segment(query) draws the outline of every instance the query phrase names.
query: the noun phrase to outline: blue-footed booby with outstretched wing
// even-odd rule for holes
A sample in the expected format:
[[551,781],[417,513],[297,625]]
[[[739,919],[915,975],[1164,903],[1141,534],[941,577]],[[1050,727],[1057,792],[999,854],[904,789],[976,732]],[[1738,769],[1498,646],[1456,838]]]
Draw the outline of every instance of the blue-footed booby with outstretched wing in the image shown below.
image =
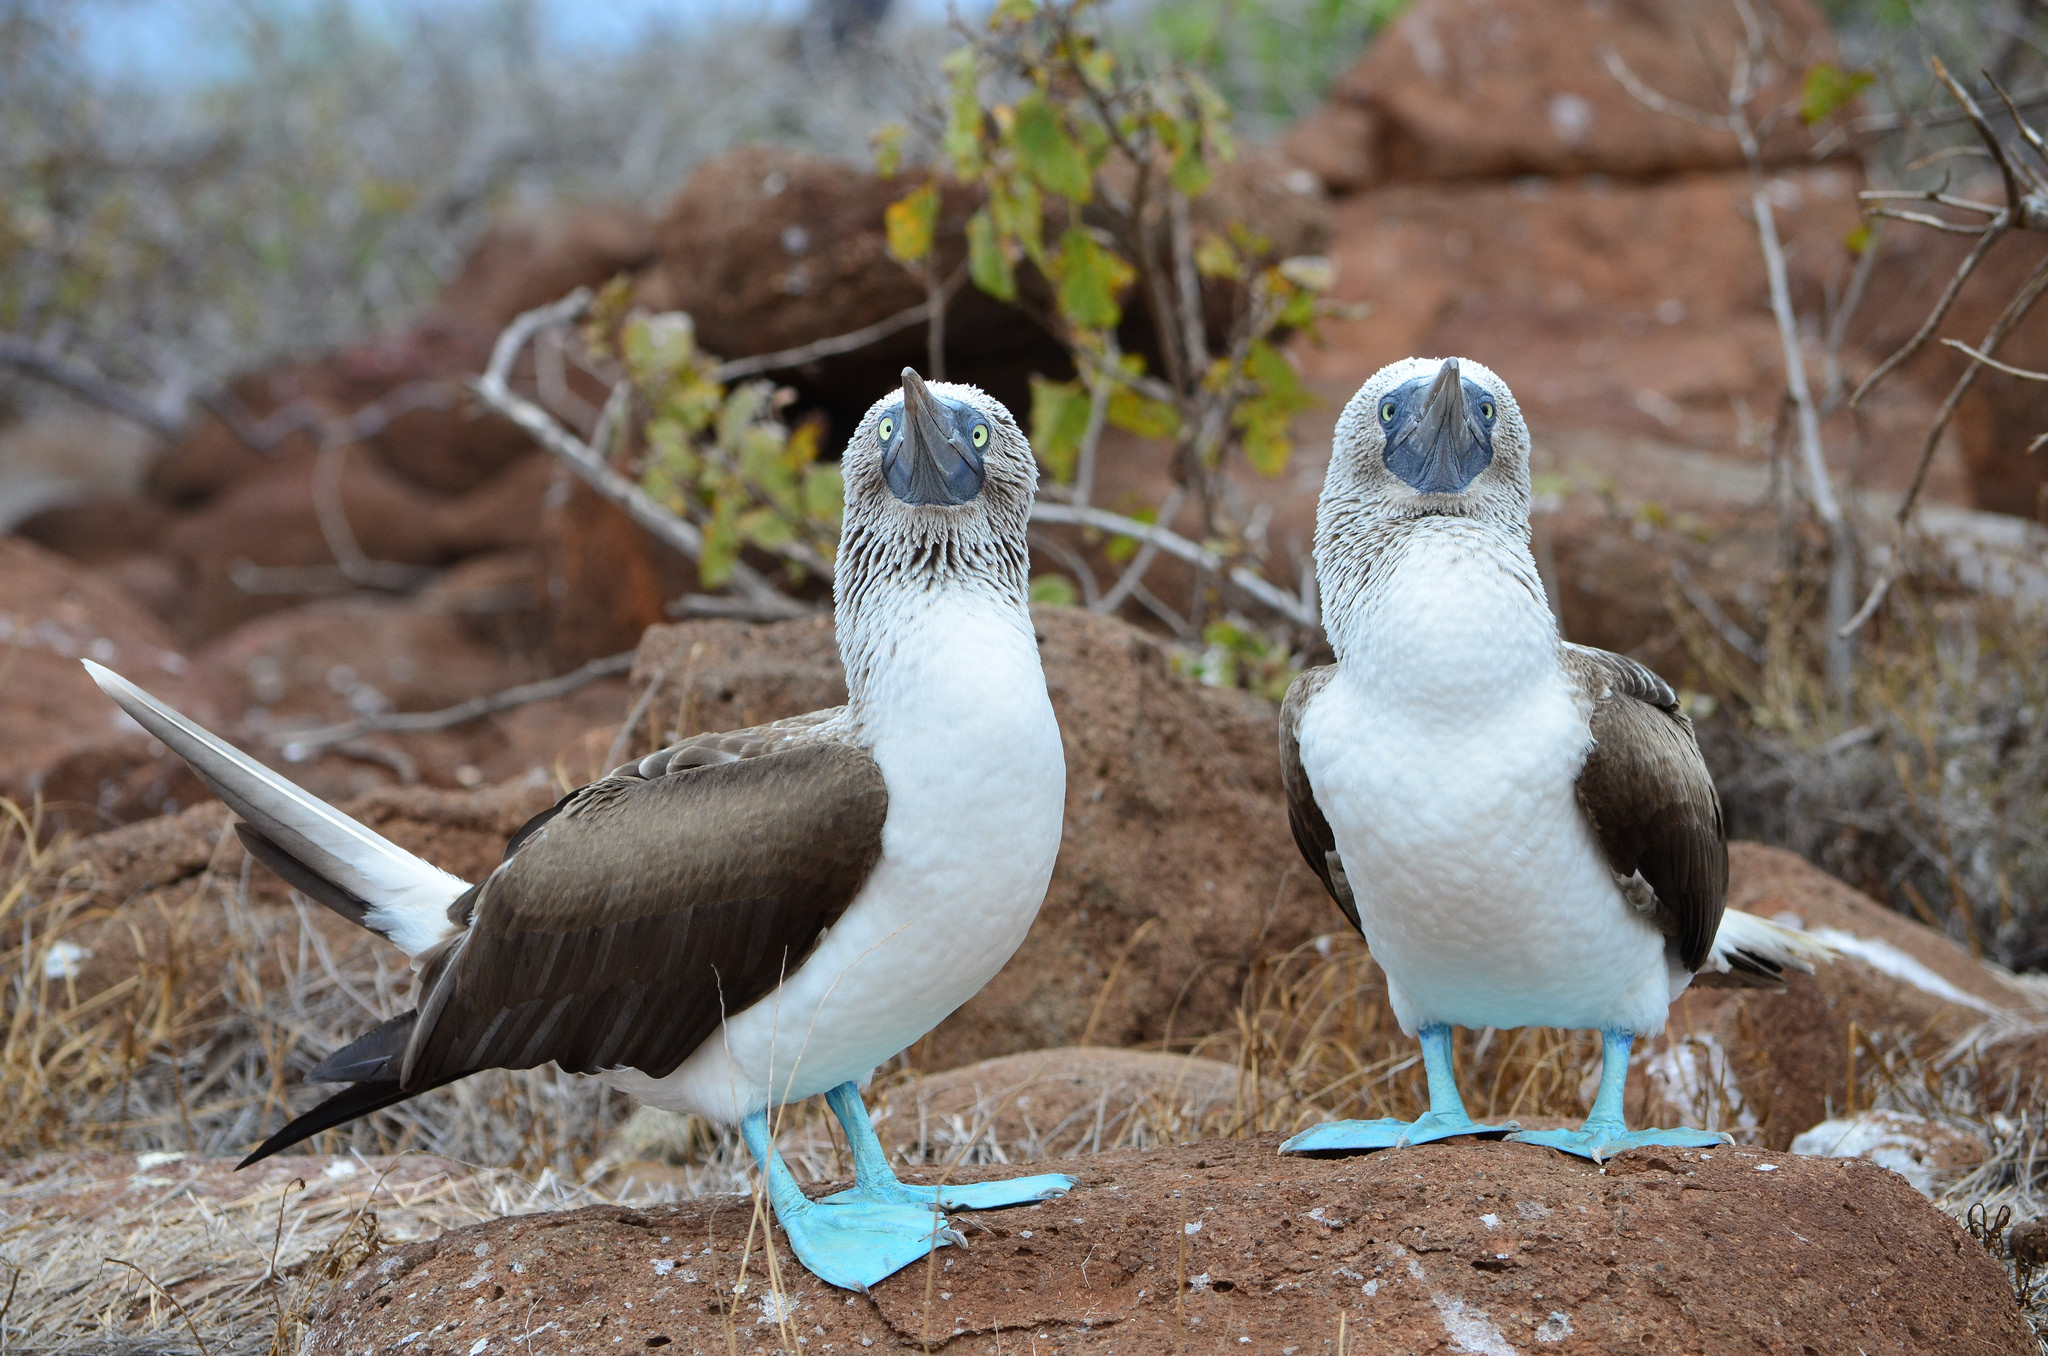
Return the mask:
[[[895,1178],[859,1096],[859,1084],[977,992],[1020,946],[1043,900],[1061,838],[1066,767],[1027,605],[1027,523],[1037,477],[1031,448],[1006,409],[974,387],[925,382],[906,368],[901,389],[871,407],[844,452],[845,518],[835,584],[836,618],[849,695],[847,705],[737,732],[690,737],[571,793],[516,834],[501,865],[474,886],[438,870],[295,786],[102,667],[88,665],[103,689],[193,768],[245,821],[236,827],[253,855],[295,887],[406,950],[418,969],[417,1006],[321,1061],[308,1078],[349,1085],[260,1145],[250,1163],[315,1133],[481,1070],[555,1065],[604,1079],[649,1105],[736,1125],[763,1170],[773,1208],[803,1264],[832,1284],[863,1289],[956,1236],[938,1211],[1044,1200],[1074,1185],[1062,1175],[942,1188],[906,1186]],[[821,1201],[807,1200],[774,1147],[767,1112],[822,1092],[849,1137],[857,1186]]]
[[1547,1026],[1601,1031],[1604,1063],[1597,1098],[1582,1129],[1516,1135],[1595,1159],[1635,1145],[1713,1145],[1723,1137],[1695,1129],[1627,1130],[1621,1101],[1633,1038],[1663,1030],[1669,1005],[1690,981],[1777,984],[1786,966],[1809,969],[1828,949],[1799,933],[1725,907],[1727,858],[1720,802],[1690,726],[1668,685],[1633,659],[1562,641],[1530,551],[1528,428],[1506,384],[1478,363],[1408,359],[1380,370],[1341,414],[1318,511],[1314,553],[1333,665],[1305,671],[1290,687],[1279,720],[1283,776],[1296,843],[1383,967],[1394,1016],[1423,1046],[1431,1108],[1418,1119],[1325,1123],[1293,1137],[1283,1152],[1341,1152],[1516,1131],[1515,1125],[1477,1125],[1466,1112],[1452,1070],[1450,1027]]

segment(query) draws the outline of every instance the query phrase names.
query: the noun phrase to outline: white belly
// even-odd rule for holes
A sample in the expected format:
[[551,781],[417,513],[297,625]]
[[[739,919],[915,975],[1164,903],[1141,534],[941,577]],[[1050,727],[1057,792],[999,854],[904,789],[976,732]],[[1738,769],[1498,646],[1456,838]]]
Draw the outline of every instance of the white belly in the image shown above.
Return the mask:
[[1574,798],[1570,777],[1586,739],[1584,721],[1562,687],[1455,729],[1429,728],[1373,705],[1342,681],[1332,683],[1304,715],[1304,766],[1335,835],[1371,951],[1387,975],[1391,1005],[1405,1032],[1440,1023],[1462,1026],[1608,1028],[1646,1033],[1661,1030],[1674,989],[1662,934],[1621,895]]
[[1038,912],[1057,856],[1063,821],[1065,773],[1062,747],[1030,629],[976,614],[947,615],[929,615],[931,644],[902,643],[875,687],[892,698],[867,712],[867,724],[890,795],[880,862],[853,904],[780,988],[731,1019],[672,1074],[658,1081],[629,1070],[606,1074],[607,1080],[648,1104],[731,1123],[752,1112],[867,1078],[876,1066],[908,1047],[983,987],[1019,947]]
[[1673,976],[1659,929],[1625,901],[1576,802],[1573,784],[1590,737],[1584,710],[1560,668],[1554,622],[1534,584],[1535,570],[1522,545],[1457,522],[1422,520],[1382,562],[1371,589],[1337,623],[1338,672],[1301,716],[1303,765],[1335,837],[1371,950],[1387,976],[1393,1012],[1407,1032],[1432,1024],[1661,1030],[1670,999],[1689,976]]

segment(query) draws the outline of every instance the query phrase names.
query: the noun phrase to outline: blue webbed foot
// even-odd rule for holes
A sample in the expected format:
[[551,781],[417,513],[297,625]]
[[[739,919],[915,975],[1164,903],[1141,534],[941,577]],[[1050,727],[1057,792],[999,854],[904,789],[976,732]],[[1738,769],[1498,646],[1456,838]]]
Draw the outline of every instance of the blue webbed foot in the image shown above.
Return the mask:
[[987,1183],[922,1186],[906,1184],[896,1179],[855,1084],[850,1082],[831,1089],[825,1096],[846,1133],[856,1172],[856,1186],[827,1198],[832,1203],[874,1202],[918,1205],[927,1209],[978,1210],[1033,1203],[1061,1196],[1078,1185],[1074,1179],[1062,1174],[1045,1174]]
[[1412,1122],[1391,1118],[1363,1121],[1338,1121],[1310,1127],[1282,1143],[1280,1153],[1306,1155],[1351,1153],[1421,1144],[1459,1136],[1502,1137],[1518,1130],[1516,1123],[1490,1125],[1477,1123],[1461,1111],[1428,1111]]
[[1580,1129],[1519,1132],[1512,1137],[1517,1142],[1543,1145],[1598,1162],[1629,1149],[1650,1147],[1712,1148],[1733,1141],[1723,1133],[1685,1128],[1628,1130],[1623,1117],[1623,1097],[1633,1033],[1604,1030],[1601,1081],[1592,1109]]
[[1731,1137],[1723,1133],[1682,1127],[1631,1131],[1619,1120],[1589,1119],[1579,1130],[1520,1131],[1511,1137],[1517,1142],[1543,1145],[1598,1162],[1629,1149],[1649,1147],[1710,1148],[1733,1142]]
[[777,1209],[777,1215],[792,1248],[805,1267],[830,1285],[862,1291],[960,1237],[931,1206],[852,1201],[842,1203],[836,1199],[812,1204],[809,1209]]
[[1057,1198],[1077,1186],[1075,1179],[1062,1174],[1045,1174],[999,1181],[937,1186],[923,1186],[883,1180],[868,1186],[858,1186],[826,1198],[830,1203],[876,1201],[918,1205],[926,1209],[981,1210],[1031,1203]]

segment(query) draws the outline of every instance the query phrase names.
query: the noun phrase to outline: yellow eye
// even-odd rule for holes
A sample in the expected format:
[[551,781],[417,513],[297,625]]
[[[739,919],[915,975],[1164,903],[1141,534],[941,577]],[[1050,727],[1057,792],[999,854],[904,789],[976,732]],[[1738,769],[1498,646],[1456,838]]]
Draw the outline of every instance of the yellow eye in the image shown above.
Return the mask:
[[1381,406],[1380,415],[1383,423],[1391,423],[1396,413],[1396,407],[1393,401],[1387,401]]
[[978,449],[985,446],[989,439],[989,432],[986,425],[977,424],[971,432],[972,445]]
[[895,427],[893,419],[886,416],[880,420],[878,427],[878,433],[881,440],[886,442],[892,439]]
[[1495,416],[1495,407],[1491,401],[1487,401],[1482,403],[1480,410],[1482,417],[1488,420],[1492,420]]

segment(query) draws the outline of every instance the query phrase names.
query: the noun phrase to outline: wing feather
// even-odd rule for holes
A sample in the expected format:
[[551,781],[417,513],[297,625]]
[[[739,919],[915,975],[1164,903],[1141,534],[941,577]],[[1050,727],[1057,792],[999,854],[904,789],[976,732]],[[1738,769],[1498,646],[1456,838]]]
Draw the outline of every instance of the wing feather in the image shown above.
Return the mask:
[[1297,847],[1351,923],[1362,931],[1360,916],[1338,852],[1334,834],[1317,801],[1300,756],[1299,726],[1308,706],[1335,674],[1334,665],[1305,670],[1291,683],[1282,704],[1279,723],[1279,739],[1282,782],[1288,805],[1290,827]]
[[879,769],[865,751],[837,741],[792,741],[767,753],[644,776],[607,777],[602,794],[569,796],[473,894],[469,928],[431,979],[398,1077],[405,1087],[434,1084],[488,1067],[530,1067],[551,1061],[575,1073],[632,1066],[658,1078],[672,1072],[724,1019],[765,995],[851,903],[879,857],[888,796]]
[[1695,972],[1707,963],[1725,907],[1728,871],[1725,828],[1717,793],[1691,726],[1669,685],[1641,664],[1610,652],[1568,644],[1561,649],[1564,666],[1590,705],[1591,746],[1576,785],[1578,799],[1599,840],[1616,879],[1626,884],[1639,874],[1652,895],[1652,912],[1680,963]]

